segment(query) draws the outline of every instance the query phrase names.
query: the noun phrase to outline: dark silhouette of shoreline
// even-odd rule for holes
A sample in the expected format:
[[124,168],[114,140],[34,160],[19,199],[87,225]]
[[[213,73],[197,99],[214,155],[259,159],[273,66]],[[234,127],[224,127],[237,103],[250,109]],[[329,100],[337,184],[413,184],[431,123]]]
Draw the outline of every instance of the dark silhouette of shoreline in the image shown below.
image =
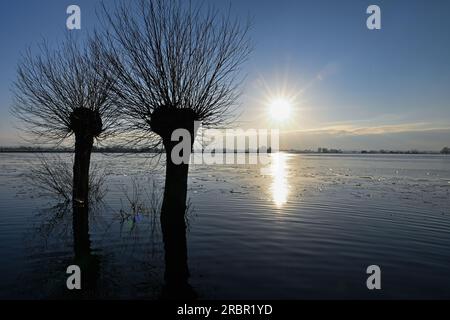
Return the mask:
[[[284,152],[298,154],[449,154],[449,148],[445,147],[441,150],[437,151],[409,150],[345,150],[330,148],[331,149],[321,147],[316,150],[304,149],[306,150],[290,149],[283,149],[279,151]],[[73,153],[73,149],[64,147],[32,147],[18,146],[16,147],[0,147],[0,153]],[[130,148],[117,146],[103,147],[98,147],[94,146],[92,150],[93,153],[128,153],[132,154],[147,153],[164,153],[163,150],[155,148]],[[224,150],[223,153],[253,153],[257,155],[258,151],[248,150]],[[201,150],[195,150],[196,154]]]

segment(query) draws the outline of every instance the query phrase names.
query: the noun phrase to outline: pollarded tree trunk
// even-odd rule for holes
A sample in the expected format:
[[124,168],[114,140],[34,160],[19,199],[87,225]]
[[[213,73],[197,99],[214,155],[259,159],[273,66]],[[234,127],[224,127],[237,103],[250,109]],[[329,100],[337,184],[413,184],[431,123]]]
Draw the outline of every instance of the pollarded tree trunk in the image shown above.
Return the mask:
[[[179,157],[189,159],[190,153],[196,133],[194,128],[195,114],[191,109],[182,109],[166,107],[161,107],[153,112],[150,123],[152,130],[159,135],[162,139],[166,154],[166,175],[163,204],[162,205],[162,211],[168,214],[175,215],[180,214],[180,209],[186,209],[187,185],[189,167],[189,162],[177,164],[172,157],[173,149],[180,141],[172,141],[172,133],[178,129],[183,129],[189,132],[191,139],[189,148],[181,149]],[[183,154],[184,151],[189,152],[188,155]],[[181,214],[184,216],[184,212]]]
[[170,155],[174,146],[173,142],[164,142],[166,153],[166,176],[164,194],[160,218],[165,250],[165,279],[168,287],[176,287],[178,291],[186,284],[189,276],[187,261],[187,254],[185,214],[186,210],[187,186],[189,164],[175,164]]
[[71,124],[71,128],[75,134],[75,156],[73,170],[73,206],[87,206],[89,198],[89,174],[90,162],[94,138],[102,132],[102,122],[98,111],[94,111],[87,108],[76,108],[72,113],[70,118]]
[[[178,129],[184,129],[189,132],[191,139],[189,148],[181,149],[178,155],[181,158],[189,159],[190,154],[195,136],[195,131],[194,127],[195,115],[191,109],[161,108],[154,111],[152,115],[152,119],[150,123],[152,130],[162,138],[166,154],[166,174],[164,194],[160,217],[165,251],[165,279],[166,283],[165,290],[167,296],[172,297],[194,298],[195,294],[188,283],[189,273],[187,259],[186,228],[185,218],[186,208],[189,162],[183,163],[179,163],[172,158],[172,151],[179,141],[171,141],[172,133]],[[188,152],[188,154],[183,154],[183,152]]]
[[75,134],[75,156],[73,170],[73,201],[74,205],[84,206],[88,204],[89,192],[89,175],[90,161],[93,144],[93,136],[88,136],[81,134]]
[[175,164],[171,156],[172,150],[177,142],[168,141],[164,141],[164,145],[166,154],[166,172],[164,194],[162,208],[170,211],[172,207],[175,209],[174,214],[181,208],[186,209],[188,175],[189,169],[189,163]]

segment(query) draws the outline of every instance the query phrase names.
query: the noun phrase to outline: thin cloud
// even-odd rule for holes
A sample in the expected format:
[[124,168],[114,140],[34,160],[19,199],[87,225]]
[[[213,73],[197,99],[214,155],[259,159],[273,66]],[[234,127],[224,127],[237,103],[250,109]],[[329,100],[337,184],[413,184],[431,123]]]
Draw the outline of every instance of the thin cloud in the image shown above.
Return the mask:
[[288,131],[283,131],[282,134],[300,133],[309,134],[326,134],[344,136],[354,136],[375,135],[379,135],[401,133],[427,132],[446,131],[450,131],[450,127],[446,126],[433,126],[429,123],[409,123],[405,124],[386,125],[372,126],[357,126],[346,124],[329,126],[318,128],[304,129]]

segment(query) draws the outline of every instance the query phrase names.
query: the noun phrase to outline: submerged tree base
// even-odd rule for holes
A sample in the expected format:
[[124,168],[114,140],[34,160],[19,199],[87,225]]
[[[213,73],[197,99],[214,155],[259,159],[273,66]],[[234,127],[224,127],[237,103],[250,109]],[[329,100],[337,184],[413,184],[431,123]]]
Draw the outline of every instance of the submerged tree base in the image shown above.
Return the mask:
[[[165,250],[165,285],[162,294],[162,299],[196,299],[196,294],[188,282],[189,274],[187,259],[186,226],[185,218],[187,197],[187,183],[188,179],[189,163],[175,163],[171,157],[173,148],[180,141],[172,141],[172,135],[175,130],[180,129],[185,129],[191,134],[191,148],[196,134],[194,124],[196,117],[195,113],[190,109],[181,109],[169,107],[162,107],[155,110],[152,114],[150,124],[152,130],[161,137],[166,153],[166,176],[163,201],[162,205],[160,218]],[[182,150],[179,152],[186,152],[186,150]],[[180,156],[190,156],[181,154]],[[188,151],[190,154],[190,147]]]

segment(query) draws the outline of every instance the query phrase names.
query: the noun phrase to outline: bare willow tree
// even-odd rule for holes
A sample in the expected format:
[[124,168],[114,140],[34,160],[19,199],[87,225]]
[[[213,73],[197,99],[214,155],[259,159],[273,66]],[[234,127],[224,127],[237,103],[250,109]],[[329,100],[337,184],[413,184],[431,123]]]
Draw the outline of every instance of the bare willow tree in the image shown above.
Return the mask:
[[120,127],[112,100],[111,89],[113,85],[113,79],[103,71],[102,56],[98,46],[94,44],[87,46],[80,47],[74,39],[68,37],[63,44],[55,49],[50,49],[47,44],[40,45],[38,54],[34,54],[29,50],[23,57],[18,66],[18,74],[13,90],[15,98],[11,113],[22,121],[22,128],[31,136],[37,138],[38,142],[48,142],[60,143],[71,136],[75,137],[75,153],[73,171],[73,205],[86,205],[88,201],[90,159],[94,140],[104,138],[117,132]]
[[185,129],[191,134],[191,146],[196,135],[194,121],[200,121],[203,127],[216,126],[230,120],[240,92],[239,87],[242,81],[241,65],[247,58],[251,50],[248,34],[249,26],[231,17],[230,11],[226,14],[220,14],[216,9],[195,5],[188,1],[168,0],[141,0],[126,4],[116,4],[113,11],[109,12],[109,6],[103,5],[104,19],[106,32],[95,40],[98,44],[103,40],[106,67],[117,80],[114,91],[117,96],[117,103],[128,125],[129,135],[141,139],[148,139],[154,148],[162,143],[166,153],[166,178],[162,213],[169,211],[184,212],[186,201],[188,169],[189,163],[175,164],[170,156],[174,147],[179,141],[171,141],[172,133],[177,129]]

